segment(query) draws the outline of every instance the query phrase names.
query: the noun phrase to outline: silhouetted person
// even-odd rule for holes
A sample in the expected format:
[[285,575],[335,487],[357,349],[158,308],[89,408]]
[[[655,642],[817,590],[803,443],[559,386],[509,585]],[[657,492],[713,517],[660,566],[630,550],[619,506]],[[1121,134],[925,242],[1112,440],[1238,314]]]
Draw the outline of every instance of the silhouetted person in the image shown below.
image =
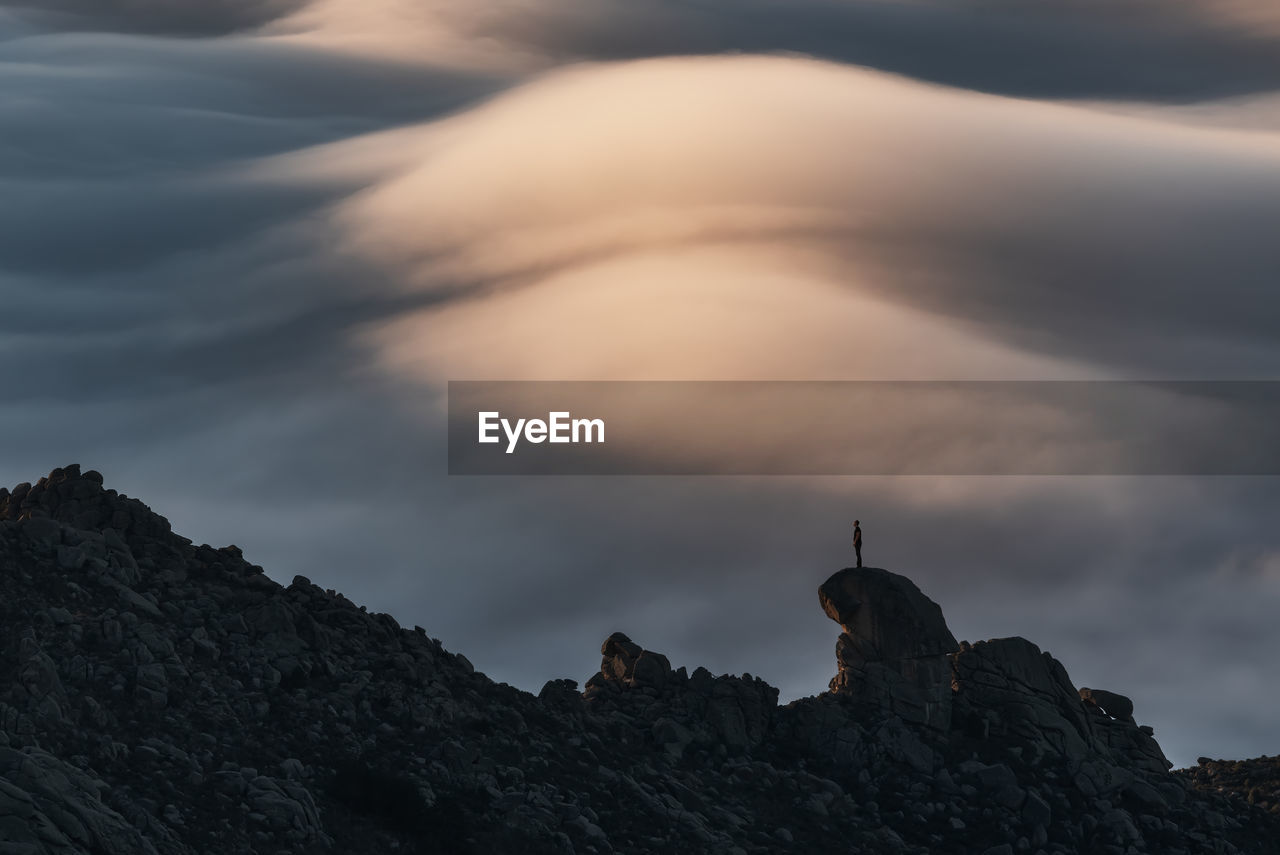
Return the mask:
[[860,568],[862,564],[861,547],[862,549],[862,534],[859,520],[855,520],[854,525],[853,545],[856,553],[857,562],[856,566]]

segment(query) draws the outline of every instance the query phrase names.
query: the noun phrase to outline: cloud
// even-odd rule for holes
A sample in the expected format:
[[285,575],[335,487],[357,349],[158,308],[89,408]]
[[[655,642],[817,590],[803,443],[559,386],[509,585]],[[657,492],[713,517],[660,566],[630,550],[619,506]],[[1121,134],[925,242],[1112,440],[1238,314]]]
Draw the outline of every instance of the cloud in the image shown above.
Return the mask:
[[[429,384],[460,377],[575,377],[1194,376],[1261,371],[1277,357],[1262,328],[1275,309],[1262,284],[1274,253],[1263,227],[1276,207],[1276,159],[1266,137],[945,90],[861,71],[792,59],[739,58],[584,67],[544,78],[465,114],[399,136],[401,150],[418,153],[336,208],[334,222],[346,245],[410,293],[431,294],[441,302],[366,328],[394,377]],[[830,644],[795,573],[835,569],[848,508],[876,520],[889,565],[921,578],[971,639],[1020,632],[1061,655],[1078,679],[1131,692],[1183,763],[1213,739],[1167,705],[1169,678],[1151,659],[1151,646],[1177,644],[1199,680],[1215,681],[1214,662],[1233,661],[1234,641],[1176,643],[1167,605],[1200,589],[1204,573],[1226,550],[1268,542],[1253,513],[1276,504],[1270,488],[1155,480],[1074,482],[916,479],[893,487],[881,481],[752,481],[704,486],[685,481],[602,488],[510,481],[488,494],[482,528],[511,538],[456,558],[489,580],[486,596],[459,590],[503,627],[510,644],[532,632],[550,647],[536,657],[545,671],[574,658],[593,635],[621,628],[687,662],[780,676],[789,695],[822,686],[831,663],[811,652]],[[1203,632],[1235,618],[1234,594],[1273,602],[1251,581],[1215,600],[1201,599]],[[1215,743],[1217,753],[1245,753],[1263,732],[1252,724]],[[476,648],[483,667],[518,683],[524,665],[483,652],[494,638]],[[1147,584],[1162,591],[1139,621],[1131,617]],[[1251,510],[1231,519],[1197,512],[1206,506]],[[1131,616],[1121,636],[1102,630],[1122,612]],[[767,639],[733,627],[775,626]],[[491,595],[495,585],[508,593],[509,612]],[[325,150],[330,163],[345,160],[339,145]],[[1220,301],[1204,304],[1208,281]]]
[[1129,692],[1177,758],[1271,752],[1269,666],[1253,651],[1273,649],[1274,582],[1255,556],[1274,554],[1277,493],[1269,481],[1151,479],[447,479],[439,382],[450,377],[921,377],[1180,376],[1274,372],[1275,147],[1257,100],[1233,104],[1230,124],[1143,101],[1143,117],[973,93],[795,57],[684,58],[552,68],[567,59],[691,51],[800,50],[987,90],[1033,94],[1162,99],[1274,88],[1273,30],[1194,4],[1135,6],[1130,18],[1096,5],[1026,8],[1016,17],[930,3],[701,4],[543,4],[399,6],[343,0],[266,21],[264,7],[212,6],[204,22],[143,7],[64,7],[60,23],[0,8],[0,190],[6,199],[0,232],[0,482],[18,483],[75,458],[151,504],[194,539],[237,544],[281,580],[300,572],[441,637],[495,676],[535,690],[546,678],[590,674],[601,637],[618,628],[685,664],[762,674],[791,696],[821,690],[833,670],[834,631],[812,596],[819,581],[847,561],[847,520],[864,519],[870,560],[913,575],[967,638],[1020,632],[1052,649],[1079,681]]
[[610,60],[684,54],[794,52],[896,72],[949,85],[1011,94],[1056,97],[1142,98],[1181,101],[1276,90],[1280,81],[1280,16],[1267,0],[1139,0],[1119,8],[1102,0],[1061,0],[1031,4],[1013,0],[806,0],[781,4],[767,0],[715,0],[694,4],[668,0],[503,0],[481,4],[444,0],[315,0],[281,26],[348,49],[392,51],[404,55],[508,68],[547,67],[580,60]]
[[1280,90],[1280,15],[1267,0],[1138,0],[1118,9],[1102,0],[1056,0],[1031,6],[1016,0],[805,0],[780,5],[766,0],[713,0],[695,5],[673,0],[537,0],[497,0],[483,4],[446,0],[204,0],[0,0],[0,10],[24,25],[55,30],[154,34],[204,38],[239,33],[260,33],[351,54],[462,69],[509,73],[544,69],[582,60],[615,60],[667,55],[735,53],[797,53],[899,73],[948,85],[1018,95],[1060,98],[1147,99],[1174,103]]
[[414,141],[419,163],[396,171],[338,206],[335,221],[348,246],[411,291],[451,297],[451,301],[372,333],[396,364],[426,376],[585,379],[607,376],[760,378],[1161,376],[1175,378],[1265,376],[1280,363],[1270,332],[1280,320],[1280,305],[1267,288],[1280,257],[1267,225],[1280,217],[1280,161],[1272,135],[1218,130],[944,89],[856,69],[788,58],[658,59],[625,65],[583,67],[543,78],[467,113],[424,127]]
[[57,29],[144,33],[195,36],[221,35],[257,27],[292,12],[304,4],[305,0],[147,0],[2,0],[0,7],[12,8],[38,24]]
[[[0,44],[0,85],[15,95],[1,101],[0,189],[7,201],[0,216],[0,289],[6,310],[0,317],[0,351],[12,356],[0,368],[0,382],[10,405],[49,395],[60,398],[158,395],[190,385],[227,379],[265,355],[300,365],[333,349],[353,322],[396,313],[407,299],[377,287],[377,278],[366,266],[324,251],[325,232],[313,226],[326,204],[365,185],[370,166],[334,168],[304,184],[290,180],[286,169],[266,175],[253,167],[265,157],[446,112],[502,84],[492,78],[329,55],[305,48],[237,38],[192,41],[99,34],[23,36]],[[43,358],[25,362],[20,355],[37,351]]]

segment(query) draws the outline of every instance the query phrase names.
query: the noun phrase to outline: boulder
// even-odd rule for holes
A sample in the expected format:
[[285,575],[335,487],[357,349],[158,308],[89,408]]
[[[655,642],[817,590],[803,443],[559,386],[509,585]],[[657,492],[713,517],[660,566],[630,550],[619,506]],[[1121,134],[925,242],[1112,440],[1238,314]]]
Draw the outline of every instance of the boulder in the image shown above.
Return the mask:
[[618,682],[626,681],[632,676],[636,662],[643,649],[622,632],[615,632],[606,639],[601,648],[602,660],[600,673],[607,679]]
[[841,664],[846,667],[856,667],[867,662],[918,657],[954,652],[959,645],[947,626],[940,607],[921,592],[915,584],[905,577],[879,568],[846,568],[831,576],[819,587],[819,600],[824,612],[844,628],[839,653]]
[[855,698],[862,712],[877,720],[893,715],[909,725],[925,727],[940,733],[949,729],[951,719],[952,673],[950,656],[959,646],[947,626],[940,608],[907,578],[878,568],[847,568],[833,575],[819,589],[819,601],[825,613],[844,628],[836,644],[838,672],[828,686],[835,693]]
[[1087,705],[1098,709],[1113,719],[1126,722],[1133,722],[1133,703],[1129,698],[1123,695],[1105,690],[1082,687],[1079,691],[1079,697]]

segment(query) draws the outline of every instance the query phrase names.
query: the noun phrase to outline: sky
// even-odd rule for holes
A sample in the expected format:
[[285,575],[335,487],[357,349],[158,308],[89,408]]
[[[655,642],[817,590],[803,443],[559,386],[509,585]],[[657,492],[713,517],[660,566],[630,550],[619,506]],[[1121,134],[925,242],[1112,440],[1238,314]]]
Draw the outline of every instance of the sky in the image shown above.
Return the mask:
[[1274,379],[1280,372],[1280,12],[1270,0],[795,0],[78,0],[0,1],[0,483],[15,485],[73,461],[104,472],[108,485],[146,501],[195,542],[234,543],[282,583],[299,574],[428,631],[496,679],[536,692],[545,680],[593,674],[601,640],[616,630],[684,665],[764,677],[791,699],[826,690],[838,628],[819,611],[816,586],[850,560],[850,521],[861,518],[867,563],[906,574],[941,605],[958,639],[1025,635],[1062,661],[1076,684],[1125,692],[1175,763],[1280,752],[1273,712],[1280,700],[1280,484],[1271,477],[448,477],[443,396],[447,380]]

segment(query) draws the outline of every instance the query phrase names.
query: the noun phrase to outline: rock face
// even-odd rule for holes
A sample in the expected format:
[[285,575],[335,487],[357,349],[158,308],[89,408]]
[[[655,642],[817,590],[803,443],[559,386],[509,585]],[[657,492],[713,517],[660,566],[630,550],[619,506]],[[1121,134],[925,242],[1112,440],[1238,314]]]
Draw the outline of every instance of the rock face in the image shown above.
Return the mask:
[[849,568],[836,573],[818,589],[823,610],[844,628],[837,643],[838,674],[831,684],[832,692],[848,695],[869,714],[890,713],[919,729],[939,750],[970,737],[1018,743],[1037,757],[1051,756],[1065,762],[1076,775],[1080,763],[1097,760],[1124,767],[1121,778],[1133,771],[1164,774],[1170,766],[1149,732],[1134,723],[1132,702],[1125,696],[1105,690],[1073,687],[1062,664],[1027,640],[1014,637],[976,643],[957,643],[948,629],[940,608],[905,577],[877,568]]
[[[924,773],[976,773],[996,807],[1008,812],[1010,827],[1029,810],[1040,820],[1027,839],[1036,847],[1051,839],[1054,800],[1061,802],[1064,787],[1046,786],[1046,781],[1065,781],[1069,805],[1081,802],[1103,818],[1120,852],[1146,839],[1141,827],[1156,828],[1155,817],[1177,814],[1188,802],[1187,790],[1175,776],[1149,729],[1135,724],[1131,699],[1112,691],[1074,687],[1061,663],[1024,638],[1003,638],[971,644],[954,640],[938,607],[905,578],[873,567],[838,571],[818,589],[822,608],[844,630],[837,643],[838,674],[831,682],[832,693],[853,705],[862,721],[884,719],[886,728],[901,721],[891,741],[881,739],[893,757]],[[1161,846],[1213,839],[1208,830],[1188,831],[1164,827]],[[1083,825],[1065,831],[1073,839],[1086,829]],[[1210,830],[1219,821],[1209,817]]]
[[856,668],[868,662],[908,659],[953,652],[958,644],[947,626],[940,607],[926,596],[908,578],[877,568],[845,568],[832,576],[819,587],[819,602],[826,614],[844,628],[840,660],[842,667]]
[[640,648],[622,633],[614,633],[604,642],[601,671],[588,679],[583,697],[602,715],[607,710],[633,710],[637,705],[644,708],[645,717],[653,720],[653,737],[669,756],[679,759],[691,743],[719,746],[738,753],[761,745],[770,732],[777,707],[778,689],[749,675],[716,677],[700,666],[690,676],[683,667],[673,672],[666,656]]
[[839,671],[830,684],[831,691],[850,695],[869,714],[886,709],[910,725],[945,730],[950,720],[951,692],[949,655],[957,649],[957,642],[947,626],[940,607],[921,592],[908,578],[877,568],[847,568],[835,574],[819,587],[819,601],[825,613],[844,628],[835,646]]
[[[420,628],[406,629],[300,577],[282,587],[233,547],[194,546],[142,503],[104,488],[101,476],[72,466],[0,494],[0,855],[183,855],[212,852],[311,853],[730,853],[821,852],[926,853],[1276,853],[1280,824],[1274,813],[1247,803],[1237,774],[1204,765],[1192,774],[1172,775],[1150,732],[1127,719],[1120,700],[1095,690],[1083,701],[1059,663],[1022,638],[957,645],[936,606],[908,581],[885,571],[842,572],[824,587],[823,606],[846,630],[835,691],[778,706],[778,691],[757,677],[690,672],[617,632],[604,641],[600,668],[581,693],[573,680],[550,680],[536,697],[490,680]],[[1272,807],[1275,789],[1252,788],[1247,797]]]

